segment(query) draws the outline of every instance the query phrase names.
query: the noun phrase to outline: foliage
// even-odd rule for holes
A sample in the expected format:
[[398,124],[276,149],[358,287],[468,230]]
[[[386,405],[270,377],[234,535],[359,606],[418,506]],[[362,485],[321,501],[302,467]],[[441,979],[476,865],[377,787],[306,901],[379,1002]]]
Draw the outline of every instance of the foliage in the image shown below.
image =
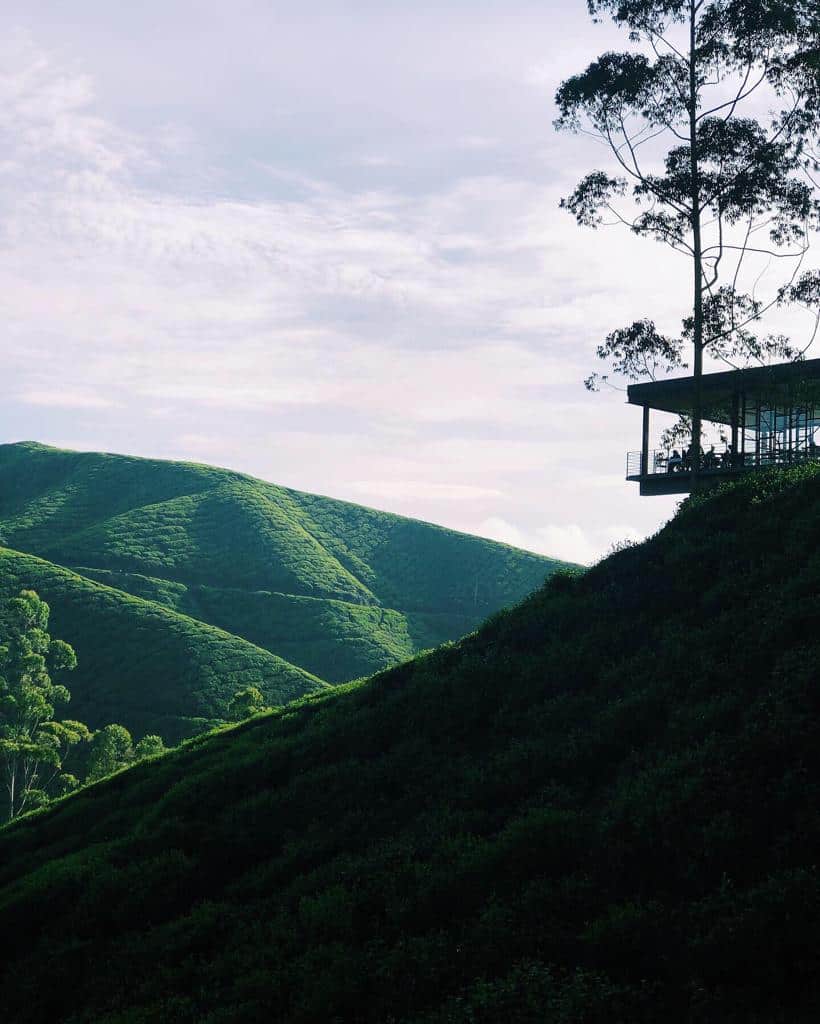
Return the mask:
[[[4,776],[7,818],[11,821],[25,811],[44,806],[52,797],[65,795],[81,786],[78,774],[87,782],[94,782],[133,762],[162,753],[165,749],[162,737],[148,734],[134,748],[129,731],[119,724],[110,724],[93,734],[84,723],[67,719],[57,722],[54,717],[58,705],[68,703],[71,695],[65,687],[52,681],[53,673],[75,670],[78,659],[72,647],[63,641],[51,639],[48,633],[50,607],[32,590],[22,590],[17,597],[7,599],[0,607],[0,755]],[[73,760],[73,772],[64,771],[64,765],[70,750]]]
[[133,742],[130,732],[124,727],[118,724],[109,724],[95,734],[92,740],[88,766],[88,781],[95,781],[100,779],[129,764],[134,758]]
[[72,686],[72,712],[96,731],[113,721],[122,723],[133,734],[158,733],[172,744],[226,717],[228,702],[238,687],[260,681],[267,698],[275,704],[326,687],[320,680],[240,638],[159,605],[94,582],[51,563],[7,549],[0,549],[0,596],[16,593],[21,587],[32,586],[49,598],[53,623],[62,635],[70,636],[79,659]]
[[272,710],[266,705],[264,695],[256,686],[249,686],[236,692],[229,703],[228,710],[228,716],[230,720],[237,722],[267,711]]
[[[665,243],[689,260],[693,282],[692,305],[679,340],[662,336],[648,318],[611,334],[597,352],[619,374],[635,382],[683,366],[684,343],[693,353],[693,376],[700,378],[704,354],[734,365],[800,357],[807,346],[793,345],[786,336],[758,331],[767,312],[788,302],[809,310],[812,342],[820,324],[820,306],[816,303],[820,272],[803,268],[812,233],[820,224],[820,203],[816,197],[820,127],[817,74],[820,25],[814,0],[587,0],[590,13],[596,22],[606,17],[629,32],[630,52],[608,52],[562,83],[556,95],[558,129],[592,134],[606,145],[619,171],[615,177],[600,169],[586,175],[562,204],[583,227],[623,224],[635,235]],[[756,293],[770,263],[787,264],[786,280],[764,301]],[[701,412],[696,392],[691,431],[700,444]],[[585,383],[593,391],[610,379],[594,372]],[[634,211],[627,214],[620,200],[629,195]]]
[[[646,319],[634,322],[630,327],[611,332],[597,351],[598,357],[610,363],[614,372],[631,380],[637,380],[644,376],[654,379],[662,372],[668,372],[677,367],[685,367],[681,354],[681,340],[671,339],[659,333],[653,321]],[[608,377],[594,373],[584,381],[588,390],[597,390],[601,382],[606,382]]]
[[55,721],[55,708],[70,701],[70,693],[64,686],[53,681],[52,675],[73,670],[77,664],[75,652],[69,644],[51,638],[48,632],[49,607],[33,590],[21,590],[19,595],[6,600],[0,609],[0,760],[6,797],[6,816],[10,821],[26,810],[43,804],[54,790],[65,792],[77,786],[75,776],[61,771],[68,749],[89,737],[87,726],[75,720]]
[[[279,704],[329,683],[345,682],[408,659],[416,652],[470,632],[489,614],[522,598],[562,563],[500,544],[348,504],[288,490],[219,468],[109,455],[67,452],[35,444],[0,445],[0,530],[12,552],[0,552],[0,595],[33,580],[50,602],[61,630],[71,635],[81,657],[73,688],[76,703],[93,728],[118,720],[138,736],[144,731],[159,732],[173,743],[225,716],[229,699],[242,685],[259,685],[268,704]],[[21,552],[37,555],[53,564],[21,560]]]
[[786,473],[754,474],[741,484],[687,500],[676,519],[652,540],[617,552],[585,574],[561,573],[516,609],[499,612],[478,633],[362,682],[313,695],[120,773],[0,832],[0,929],[30,936],[3,957],[4,1018],[17,1024],[54,1019],[112,1024],[116,1021],[347,1021],[427,1024],[554,1021],[558,1024],[809,1024],[820,1000],[816,936],[820,921],[820,697],[816,683],[820,646],[815,597],[820,587],[820,474],[807,465]]
[[86,782],[95,782],[139,761],[158,756],[167,751],[162,737],[156,734],[147,734],[134,745],[130,731],[118,724],[109,724],[91,737],[90,748],[86,764]]
[[158,756],[166,751],[166,747],[161,736],[154,734],[146,734],[136,745],[134,749],[134,753],[135,761]]

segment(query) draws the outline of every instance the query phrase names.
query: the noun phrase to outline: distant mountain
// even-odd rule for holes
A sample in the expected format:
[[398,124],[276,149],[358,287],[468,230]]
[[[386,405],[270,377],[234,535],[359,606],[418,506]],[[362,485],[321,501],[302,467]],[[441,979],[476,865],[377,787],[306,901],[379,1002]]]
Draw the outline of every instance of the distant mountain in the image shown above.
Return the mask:
[[[308,693],[322,680],[336,683],[360,677],[410,657],[418,651],[469,633],[489,614],[520,599],[563,563],[503,545],[424,523],[272,485],[229,470],[98,453],[75,453],[32,443],[0,445],[0,540],[10,549],[31,554],[142,601],[126,607],[167,609],[166,621],[197,620],[231,634],[288,662]],[[81,665],[71,684],[79,705],[88,709],[89,721],[100,725],[94,706],[109,710],[121,697],[98,703],[108,683],[83,637],[96,632],[92,620],[76,628],[77,615],[68,606],[74,598],[45,589],[42,596],[54,605],[55,633],[76,645]],[[166,684],[163,661],[136,631],[128,643],[121,629],[122,655],[154,676],[152,687],[112,680],[111,693],[120,692],[130,715],[146,721],[155,712],[149,692]],[[210,713],[205,699],[195,708],[184,705],[186,687],[173,684],[178,716],[186,719]],[[266,691],[272,700],[297,691],[270,683]],[[180,721],[172,734],[188,733],[190,723]]]
[[820,1005],[820,810],[820,470],[807,468],[755,476],[710,498],[690,500],[673,523],[647,543],[615,554],[585,574],[557,576],[517,608],[496,615],[476,634],[360,683],[319,694],[121,774],[0,832],[0,933],[10,937],[0,968],[4,1019],[12,1024],[148,1022],[353,1022],[409,1024],[810,1024]]

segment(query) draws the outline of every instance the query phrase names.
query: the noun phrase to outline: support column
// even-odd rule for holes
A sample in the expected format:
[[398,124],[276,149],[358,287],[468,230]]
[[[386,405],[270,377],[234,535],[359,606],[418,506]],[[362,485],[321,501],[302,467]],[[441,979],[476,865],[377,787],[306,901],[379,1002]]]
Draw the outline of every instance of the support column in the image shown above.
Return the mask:
[[788,429],[787,441],[788,459],[789,464],[793,461],[794,443],[794,406],[792,398],[790,393],[788,403],[788,417],[787,421]]
[[744,467],[745,463],[747,424],[747,404],[745,390],[741,397],[741,424],[742,424],[740,437],[741,449],[741,454],[740,465]]
[[736,391],[733,396],[733,402],[731,418],[731,436],[732,458],[732,468],[736,467],[739,463],[738,456],[739,409],[740,401],[740,396]]
[[643,409],[642,440],[641,459],[641,475],[647,475],[649,471],[648,467],[649,459],[649,406],[645,405]]
[[762,421],[761,420],[761,407],[760,398],[758,398],[756,402],[755,417],[756,426],[755,437],[755,466],[760,466],[760,439]]

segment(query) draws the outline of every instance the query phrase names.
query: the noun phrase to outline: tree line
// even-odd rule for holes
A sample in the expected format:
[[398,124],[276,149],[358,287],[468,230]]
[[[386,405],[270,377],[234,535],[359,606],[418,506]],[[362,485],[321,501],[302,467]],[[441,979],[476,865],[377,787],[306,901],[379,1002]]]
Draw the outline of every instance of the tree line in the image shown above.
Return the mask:
[[[136,743],[127,728],[114,722],[94,732],[84,722],[60,717],[72,694],[60,680],[77,666],[77,656],[71,645],[48,634],[50,607],[34,590],[24,590],[0,604],[0,763],[6,820],[10,821],[86,784],[95,782],[120,769],[166,751],[162,736],[147,733]],[[268,710],[262,692],[253,685],[239,690],[228,705],[228,716],[234,722]]]

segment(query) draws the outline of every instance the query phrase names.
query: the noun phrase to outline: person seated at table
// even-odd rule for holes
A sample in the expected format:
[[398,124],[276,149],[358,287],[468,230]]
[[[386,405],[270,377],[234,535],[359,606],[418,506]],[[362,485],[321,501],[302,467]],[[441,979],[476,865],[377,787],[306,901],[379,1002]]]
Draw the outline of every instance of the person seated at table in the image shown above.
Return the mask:
[[730,468],[734,467],[735,455],[733,446],[730,442],[726,447],[726,451],[724,453],[721,460],[721,466],[724,468]]
[[667,472],[672,473],[679,470],[683,462],[681,455],[676,448],[669,458],[667,464]]
[[682,460],[683,463],[682,468],[685,470],[692,470],[693,447],[690,445],[683,451]]
[[710,469],[715,468],[716,464],[716,454],[714,446],[712,444],[709,450],[704,457],[704,464],[705,468]]

